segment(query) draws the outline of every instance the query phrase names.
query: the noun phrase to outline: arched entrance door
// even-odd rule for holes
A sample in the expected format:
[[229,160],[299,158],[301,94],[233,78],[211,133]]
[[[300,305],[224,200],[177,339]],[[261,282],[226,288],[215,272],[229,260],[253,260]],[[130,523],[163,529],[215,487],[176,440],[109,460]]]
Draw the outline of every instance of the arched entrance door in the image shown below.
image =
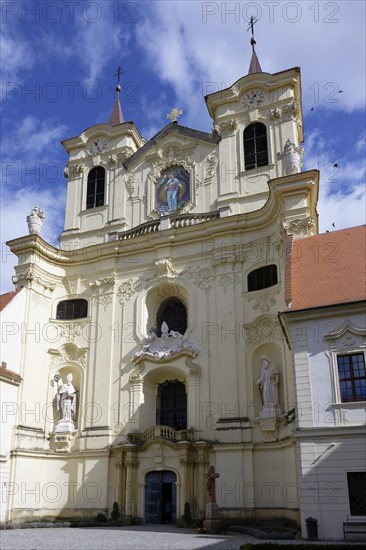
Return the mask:
[[145,480],[145,524],[176,524],[176,474],[171,471],[155,471],[147,473]]

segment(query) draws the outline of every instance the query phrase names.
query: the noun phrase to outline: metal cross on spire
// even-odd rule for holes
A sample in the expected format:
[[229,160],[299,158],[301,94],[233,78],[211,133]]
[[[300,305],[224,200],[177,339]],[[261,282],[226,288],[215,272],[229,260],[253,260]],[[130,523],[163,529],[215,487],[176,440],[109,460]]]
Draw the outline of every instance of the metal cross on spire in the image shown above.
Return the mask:
[[120,67],[122,66],[118,66],[117,71],[113,75],[117,77],[117,81],[118,81],[115,87],[116,95],[116,99],[118,98],[121,91],[120,79],[122,74],[124,74],[124,70]]
[[116,76],[118,81],[115,87],[115,101],[109,120],[108,124],[114,126],[120,124],[124,122],[122,111],[121,109],[119,97],[121,90],[120,80],[121,76],[124,72],[122,68],[119,65],[114,76]]
[[251,44],[254,52],[254,47],[256,43],[254,36],[254,26],[258,21],[259,20],[252,15],[250,19],[249,25],[247,29],[248,32],[251,28],[252,35],[251,40]]
[[123,73],[124,75],[124,71],[119,65],[116,72],[114,75],[115,76],[117,76],[118,81],[118,85],[120,82],[120,78]]
[[252,36],[250,41],[252,48],[252,56],[249,68],[248,74],[256,73],[258,72],[262,72],[262,71],[257,55],[255,51],[255,47],[256,41],[254,37],[254,26],[258,21],[259,20],[252,15],[250,18],[249,25],[247,29],[248,32],[251,29]]

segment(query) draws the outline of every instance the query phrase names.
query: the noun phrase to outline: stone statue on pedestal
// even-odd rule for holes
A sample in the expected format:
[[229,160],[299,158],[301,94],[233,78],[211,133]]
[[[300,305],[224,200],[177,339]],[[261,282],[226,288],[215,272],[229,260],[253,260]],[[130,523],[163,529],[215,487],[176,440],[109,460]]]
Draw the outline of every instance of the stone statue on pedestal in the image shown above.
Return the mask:
[[262,356],[260,359],[261,363],[261,372],[257,382],[261,392],[262,404],[260,415],[255,418],[255,422],[259,424],[264,436],[264,440],[267,442],[273,442],[277,440],[277,431],[279,422],[283,415],[282,407],[279,403],[278,387],[280,376],[279,369],[274,366],[266,356]]
[[58,387],[57,398],[58,411],[60,419],[55,432],[70,432],[75,431],[74,421],[76,417],[76,396],[77,392],[72,383],[73,377],[71,373],[69,373],[66,378],[66,383]]
[[266,356],[262,356],[260,360],[262,365],[260,378],[257,381],[257,385],[260,387],[261,391],[263,405],[270,404],[278,404],[278,392],[279,374],[279,370],[271,364],[269,360]]

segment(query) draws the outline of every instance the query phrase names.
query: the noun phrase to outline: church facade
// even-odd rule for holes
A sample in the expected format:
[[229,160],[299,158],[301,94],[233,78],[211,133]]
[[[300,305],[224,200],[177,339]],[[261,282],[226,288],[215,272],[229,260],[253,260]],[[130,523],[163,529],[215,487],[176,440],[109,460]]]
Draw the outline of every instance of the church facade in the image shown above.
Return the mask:
[[164,523],[167,509],[173,522],[182,516],[187,501],[195,517],[204,515],[207,502],[207,472],[213,465],[216,472],[216,499],[222,518],[290,519],[305,526],[300,511],[296,402],[298,398],[286,326],[277,312],[290,308],[286,286],[289,266],[289,237],[307,239],[317,234],[318,171],[301,172],[303,130],[300,71],[297,67],[274,74],[262,72],[254,51],[249,73],[225,90],[205,97],[213,125],[211,134],[179,125],[173,109],[172,121],[148,141],[144,140],[133,122],[123,122],[118,95],[108,124],[99,124],[62,143],[70,157],[64,173],[68,181],[65,220],[59,250],[44,241],[38,233],[44,218],[36,207],[29,217],[30,234],[7,243],[19,259],[14,280],[26,293],[24,333],[20,363],[19,404],[14,422],[6,520],[16,522],[31,518],[93,518],[100,512],[109,512],[116,500],[126,521]]

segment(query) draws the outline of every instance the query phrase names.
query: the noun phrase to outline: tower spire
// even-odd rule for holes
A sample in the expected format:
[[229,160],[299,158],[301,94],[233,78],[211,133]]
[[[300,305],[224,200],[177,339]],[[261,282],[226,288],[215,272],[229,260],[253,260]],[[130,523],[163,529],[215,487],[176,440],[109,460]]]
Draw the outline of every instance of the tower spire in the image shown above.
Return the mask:
[[120,78],[124,71],[119,65],[114,76],[117,76],[118,81],[115,88],[116,95],[115,100],[109,119],[108,124],[112,126],[115,126],[124,122],[123,116],[120,103],[119,97],[121,89],[120,82]]
[[256,41],[254,37],[254,26],[258,21],[257,19],[252,16],[251,16],[248,28],[247,30],[251,29],[252,36],[250,42],[250,43],[252,47],[252,55],[250,64],[248,72],[248,74],[254,74],[252,73],[262,72],[262,71],[257,55],[255,51],[255,47]]

